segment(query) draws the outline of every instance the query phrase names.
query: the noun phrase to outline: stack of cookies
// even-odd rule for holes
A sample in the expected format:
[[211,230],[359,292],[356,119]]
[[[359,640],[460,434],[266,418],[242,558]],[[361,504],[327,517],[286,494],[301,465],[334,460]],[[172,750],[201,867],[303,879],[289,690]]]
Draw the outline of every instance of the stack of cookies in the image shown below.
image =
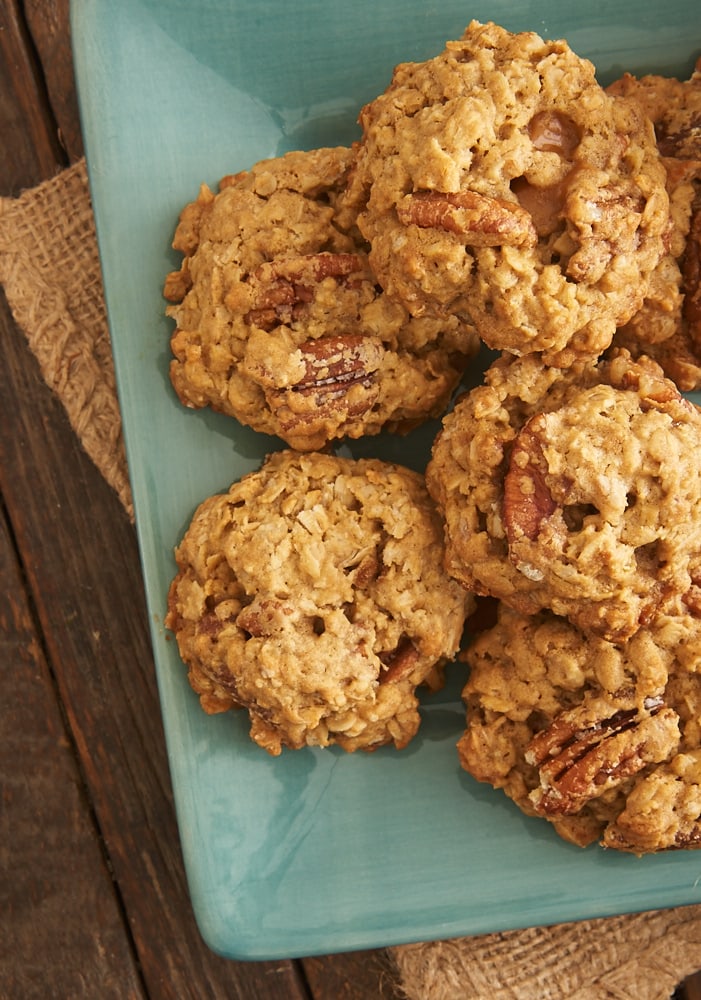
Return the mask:
[[[186,407],[211,407],[287,445],[223,495],[204,500],[179,546],[167,618],[204,710],[248,709],[252,738],[269,751],[334,744],[350,750],[406,745],[419,727],[417,687],[440,687],[444,667],[458,653],[468,616],[472,625],[462,656],[470,664],[460,762],[475,777],[505,791],[525,812],[548,819],[566,839],[641,853],[701,842],[701,511],[701,412],[680,394],[701,385],[701,71],[684,81],[626,75],[605,91],[590,64],[561,42],[474,21],[434,59],[397,66],[388,89],[360,111],[361,139],[354,147],[292,152],[223,179],[216,194],[205,185],[181,214],[173,244],[184,257],[164,286],[174,324],[170,380]],[[336,443],[386,432],[399,435],[436,416],[444,418],[425,476],[379,459],[354,460],[333,454]],[[497,354],[477,388],[453,398],[482,344]]]

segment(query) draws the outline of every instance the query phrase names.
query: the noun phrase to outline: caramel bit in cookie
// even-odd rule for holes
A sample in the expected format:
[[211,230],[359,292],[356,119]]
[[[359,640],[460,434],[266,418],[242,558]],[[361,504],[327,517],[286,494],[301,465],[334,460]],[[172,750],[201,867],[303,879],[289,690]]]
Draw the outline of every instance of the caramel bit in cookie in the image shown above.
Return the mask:
[[567,190],[567,177],[556,183],[543,186],[539,186],[531,183],[524,177],[520,177],[511,182],[511,189],[516,196],[521,206],[530,216],[534,227],[539,237],[546,237],[553,233],[562,225],[564,204]]
[[581,134],[578,125],[565,113],[555,110],[545,110],[535,114],[530,120],[528,126],[528,133],[533,145],[538,151],[555,153],[567,160],[571,159],[581,140]]
[[406,197],[396,205],[398,218],[404,225],[415,225],[421,228],[436,228],[464,237],[471,246],[534,246],[537,241],[537,233],[529,213],[518,205],[500,198],[488,197],[471,190],[465,190],[455,193],[418,192]]
[[638,773],[646,766],[664,761],[675,751],[679,741],[678,714],[665,706],[660,697],[649,697],[640,707],[622,708],[595,702],[593,706],[585,705],[558,715],[547,729],[535,735],[525,751],[525,761],[539,769],[540,787],[531,794],[530,799],[536,811],[548,815],[566,815],[578,812],[586,801],[602,794],[605,790]]

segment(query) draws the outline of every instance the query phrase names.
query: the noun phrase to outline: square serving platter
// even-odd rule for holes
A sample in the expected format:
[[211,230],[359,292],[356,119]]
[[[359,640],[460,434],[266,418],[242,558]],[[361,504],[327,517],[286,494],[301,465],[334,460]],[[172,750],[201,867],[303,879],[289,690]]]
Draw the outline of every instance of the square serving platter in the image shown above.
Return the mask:
[[[194,911],[203,937],[212,950],[234,959],[270,959],[369,948],[682,905],[701,901],[701,852],[679,852],[641,858],[566,844],[544,821],[527,818],[502,795],[460,771],[455,745],[465,725],[460,694],[466,667],[450,666],[445,690],[423,700],[421,731],[407,749],[348,754],[333,748],[288,752],[274,759],[250,741],[245,712],[206,717],[189,685],[173,639],[163,627],[167,590],[175,571],[173,551],[199,502],[260,465],[265,454],[285,445],[208,411],[186,411],[178,402],[168,380],[170,321],[164,316],[163,279],[181,260],[169,247],[179,212],[205,181],[215,188],[220,177],[292,149],[349,143],[360,136],[356,118],[362,105],[386,88],[395,63],[431,57],[474,18],[567,41],[578,54],[591,58],[604,85],[626,70],[688,76],[701,49],[701,11],[696,0],[641,0],[612,3],[420,0],[118,0],[73,0],[71,14],[77,83],[149,611],[160,697],[181,839]],[[432,423],[404,438],[385,435],[344,446],[345,454],[376,456],[423,470],[438,424]]]

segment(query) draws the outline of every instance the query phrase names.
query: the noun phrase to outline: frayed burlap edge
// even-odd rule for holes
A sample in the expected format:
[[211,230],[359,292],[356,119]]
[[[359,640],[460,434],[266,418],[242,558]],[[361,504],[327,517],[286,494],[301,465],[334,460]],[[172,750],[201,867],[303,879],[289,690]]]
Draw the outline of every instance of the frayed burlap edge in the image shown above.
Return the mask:
[[71,424],[83,446],[133,519],[133,510],[104,301],[101,276],[85,161],[81,161],[16,199],[0,198],[0,281],[13,314],[39,364],[43,378],[62,401]]
[[[56,392],[82,445],[133,516],[97,246],[85,164],[83,160],[16,199],[0,198],[0,276],[10,308],[39,363],[45,381]],[[407,1000],[598,1000],[667,1000],[681,980],[701,967],[701,905],[670,910],[393,948],[389,951]]]

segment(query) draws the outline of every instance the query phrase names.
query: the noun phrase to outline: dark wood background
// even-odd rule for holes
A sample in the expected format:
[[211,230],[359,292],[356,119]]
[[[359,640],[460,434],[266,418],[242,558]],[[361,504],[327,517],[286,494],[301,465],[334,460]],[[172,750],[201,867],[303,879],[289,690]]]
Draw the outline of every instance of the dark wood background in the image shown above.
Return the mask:
[[[256,963],[230,962],[217,957],[202,943],[191,913],[174,816],[134,530],[117,499],[83,451],[70,428],[60,403],[48,389],[0,290],[0,403],[0,653],[0,999],[97,998],[264,1000],[390,1000],[398,995],[394,971],[384,951]],[[50,177],[83,155],[70,52],[68,0],[0,0],[0,196],[14,196]],[[679,992],[687,1000],[700,1000],[701,990],[690,980]]]

